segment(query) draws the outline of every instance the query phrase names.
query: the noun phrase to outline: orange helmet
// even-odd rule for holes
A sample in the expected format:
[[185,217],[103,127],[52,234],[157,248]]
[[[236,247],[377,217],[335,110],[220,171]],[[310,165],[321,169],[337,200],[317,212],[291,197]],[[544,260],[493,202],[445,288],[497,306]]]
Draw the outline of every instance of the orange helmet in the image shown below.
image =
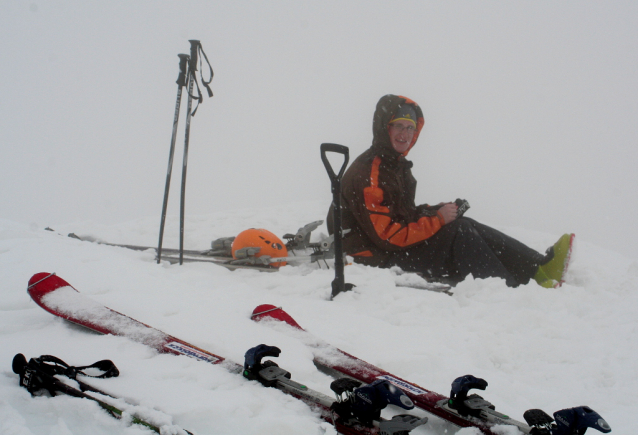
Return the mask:
[[[241,232],[234,240],[231,247],[233,258],[237,259],[235,252],[240,249],[248,247],[256,247],[261,248],[256,257],[267,255],[274,258],[287,256],[287,249],[284,243],[274,234],[264,229],[256,229],[252,228]],[[271,263],[272,266],[279,267],[286,265],[286,262]]]

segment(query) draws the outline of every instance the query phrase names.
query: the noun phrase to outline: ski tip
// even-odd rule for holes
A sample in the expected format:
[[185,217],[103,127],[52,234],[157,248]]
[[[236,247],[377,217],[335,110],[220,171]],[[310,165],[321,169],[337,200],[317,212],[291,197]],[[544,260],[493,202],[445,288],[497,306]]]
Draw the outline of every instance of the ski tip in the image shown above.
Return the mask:
[[251,319],[255,321],[260,321],[266,319],[281,321],[289,325],[298,329],[303,329],[289,314],[280,307],[268,304],[263,304],[256,307],[252,312]]
[[55,274],[56,273],[41,272],[33,275],[30,279],[28,283],[27,291],[33,300],[39,303],[40,299],[47,294],[59,288],[70,286],[70,284]]

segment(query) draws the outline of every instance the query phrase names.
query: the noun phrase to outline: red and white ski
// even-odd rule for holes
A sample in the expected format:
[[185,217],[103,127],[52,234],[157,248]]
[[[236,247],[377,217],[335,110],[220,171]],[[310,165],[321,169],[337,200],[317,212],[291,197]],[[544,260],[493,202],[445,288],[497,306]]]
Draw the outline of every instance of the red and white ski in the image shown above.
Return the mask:
[[226,363],[227,368],[233,371],[241,372],[242,368],[239,364],[226,362],[224,358],[194,346],[182,340],[178,339],[104,306],[81,294],[67,282],[53,273],[44,273],[36,273],[29,281],[28,292],[32,299],[41,307],[48,312],[71,322],[100,333],[127,337],[135,341],[151,347],[161,353],[166,353],[178,355],[186,355],[213,364]]
[[[386,380],[403,390],[416,406],[459,427],[476,427],[486,434],[494,434],[491,428],[497,425],[507,425],[516,426],[523,434],[556,434],[579,433],[584,434],[587,427],[592,427],[604,433],[611,431],[608,424],[594,411],[587,407],[574,408],[558,411],[554,414],[558,427],[554,424],[554,420],[541,410],[530,410],[525,413],[525,418],[529,425],[511,418],[495,410],[493,405],[477,395],[466,396],[470,388],[486,389],[487,382],[469,375],[456,379],[452,386],[453,399],[426,389],[392,374],[345,352],[312,335],[303,329],[296,320],[280,307],[265,304],[254,308],[251,318],[256,321],[272,321],[274,326],[283,323],[293,327],[278,328],[294,335],[305,343],[313,351],[313,361],[318,369],[333,377],[341,377],[346,376],[368,384],[380,379]],[[575,414],[591,417],[586,423],[584,417],[570,421],[562,416]]]
[[445,409],[442,405],[448,398],[440,394],[428,390],[391,374],[379,368],[341,350],[313,336],[302,328],[289,314],[280,307],[264,304],[257,307],[253,310],[252,319],[256,321],[271,320],[283,322],[304,333],[298,336],[312,348],[315,366],[332,377],[340,377],[347,376],[368,384],[378,379],[384,379],[399,387],[412,399],[416,406],[430,413],[438,416],[460,427],[468,427],[475,426],[480,428],[490,435],[486,425],[479,422],[473,422]]
[[[231,372],[241,374],[244,370],[243,366],[181,340],[111,309],[81,294],[67,282],[53,273],[37,273],[29,280],[28,293],[35,302],[46,311],[65,320],[100,333],[126,337],[132,340],[146,345],[161,353],[185,355],[208,363],[222,365]],[[381,429],[374,427],[366,427],[356,423],[345,425],[330,408],[334,402],[333,398],[291,380],[288,376],[278,376],[272,379],[272,386],[301,400],[320,413],[322,418],[333,425],[341,435],[380,435]],[[428,419],[413,419],[415,426],[425,423]],[[396,423],[393,418],[385,423],[391,426]]]

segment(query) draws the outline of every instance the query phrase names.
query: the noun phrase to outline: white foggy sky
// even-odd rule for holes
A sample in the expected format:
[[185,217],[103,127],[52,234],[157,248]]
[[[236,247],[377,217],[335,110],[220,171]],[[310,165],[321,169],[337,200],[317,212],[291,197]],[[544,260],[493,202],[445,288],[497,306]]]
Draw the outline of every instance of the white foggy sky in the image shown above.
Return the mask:
[[[319,157],[319,143],[334,142],[349,146],[352,160],[370,145],[372,116],[377,100],[386,93],[405,94],[423,106],[426,127],[410,156],[418,182],[417,201],[433,203],[463,197],[472,203],[469,215],[489,225],[522,227],[552,233],[574,232],[582,239],[638,258],[636,171],[638,136],[638,3],[631,1],[406,1],[228,2],[108,1],[4,1],[0,3],[0,149],[0,217],[42,226],[81,221],[116,223],[156,214],[159,222],[177,86],[178,53],[189,53],[188,39],[200,39],[214,69],[213,98],[205,100],[192,120],[186,204],[187,215],[300,201],[331,198],[329,181]],[[169,213],[177,214],[185,112],[181,113]]]

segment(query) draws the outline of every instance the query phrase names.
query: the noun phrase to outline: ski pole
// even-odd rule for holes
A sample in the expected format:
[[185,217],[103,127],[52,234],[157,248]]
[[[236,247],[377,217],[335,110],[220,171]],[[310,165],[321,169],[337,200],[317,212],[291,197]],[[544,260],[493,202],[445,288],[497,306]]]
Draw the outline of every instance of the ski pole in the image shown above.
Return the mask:
[[[321,157],[331,182],[331,188],[333,196],[333,211],[335,260],[335,278],[332,283],[331,301],[337,295],[342,292],[350,290],[355,286],[345,283],[342,241],[343,233],[341,219],[341,179],[344,173],[349,160],[349,151],[348,147],[341,145],[329,143],[323,143],[320,148],[321,150]],[[330,163],[327,158],[326,152],[331,152],[343,154],[344,161],[338,174],[335,174]]]
[[188,93],[187,114],[185,132],[184,150],[182,172],[180,206],[180,231],[179,264],[183,265],[184,233],[185,207],[185,189],[187,169],[188,149],[190,134],[190,124],[192,116],[191,112],[193,96],[192,93],[194,84],[196,80],[195,72],[197,71],[197,61],[198,47],[200,43],[198,40],[188,40],[191,44],[191,53],[188,71]]
[[[183,265],[184,226],[185,212],[185,191],[187,168],[188,150],[190,134],[190,124],[192,116],[194,116],[203,99],[196,77],[198,54],[201,54],[208,64],[210,72],[210,80],[206,81],[201,77],[202,84],[207,89],[209,97],[213,96],[212,90],[210,89],[209,85],[213,77],[213,70],[203,50],[199,40],[189,40],[191,45],[190,58],[188,73],[189,80],[188,91],[189,96],[188,101],[188,108],[185,132],[184,155],[183,160],[180,211],[180,247],[179,264]],[[191,113],[193,97],[198,100],[198,104],[194,111]],[[195,84],[199,94],[195,97],[192,92]]]
[[176,82],[178,86],[172,134],[169,156],[168,166],[163,203],[161,219],[157,252],[157,263],[159,264],[161,260],[163,238],[166,215],[169,193],[172,170],[178,124],[183,87],[186,86],[187,74],[186,70],[189,58],[189,56],[185,54],[178,54],[179,60],[179,75]]

